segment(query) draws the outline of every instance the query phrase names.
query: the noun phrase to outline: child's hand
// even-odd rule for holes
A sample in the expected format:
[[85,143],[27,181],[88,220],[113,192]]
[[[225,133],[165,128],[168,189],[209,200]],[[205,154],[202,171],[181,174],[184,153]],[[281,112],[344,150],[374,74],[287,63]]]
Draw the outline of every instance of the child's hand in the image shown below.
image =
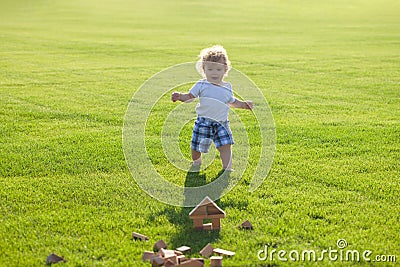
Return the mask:
[[177,102],[175,101],[180,100],[180,93],[178,92],[174,92],[175,93],[172,93],[171,99],[173,102]]
[[251,110],[255,107],[254,106],[252,101],[245,101],[246,106],[245,109],[247,109]]

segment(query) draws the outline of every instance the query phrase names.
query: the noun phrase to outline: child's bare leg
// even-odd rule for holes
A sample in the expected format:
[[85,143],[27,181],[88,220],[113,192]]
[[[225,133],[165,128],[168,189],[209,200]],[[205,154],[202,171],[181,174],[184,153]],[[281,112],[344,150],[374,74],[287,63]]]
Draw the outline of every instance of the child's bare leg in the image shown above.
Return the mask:
[[199,152],[195,150],[192,149],[192,155],[193,165],[197,165],[195,166],[201,165],[202,161],[201,154],[202,156],[201,152]]
[[231,170],[232,164],[232,160],[231,145],[224,145],[218,148],[220,155],[222,161],[222,165],[223,169]]

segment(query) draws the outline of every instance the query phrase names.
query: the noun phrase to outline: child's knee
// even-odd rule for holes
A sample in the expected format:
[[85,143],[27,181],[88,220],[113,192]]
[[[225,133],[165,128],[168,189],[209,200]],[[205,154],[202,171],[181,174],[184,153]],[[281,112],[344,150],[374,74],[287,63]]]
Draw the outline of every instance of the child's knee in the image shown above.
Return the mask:
[[200,158],[201,160],[202,153],[198,151],[192,149],[192,159],[195,160]]

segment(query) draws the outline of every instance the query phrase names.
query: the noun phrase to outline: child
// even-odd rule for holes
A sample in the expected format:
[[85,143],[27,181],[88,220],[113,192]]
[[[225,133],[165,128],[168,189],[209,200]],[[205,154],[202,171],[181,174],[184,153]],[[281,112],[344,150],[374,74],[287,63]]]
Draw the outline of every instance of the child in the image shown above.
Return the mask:
[[230,68],[230,63],[225,49],[221,46],[212,46],[212,47],[201,50],[199,64],[199,69],[204,79],[200,80],[192,87],[188,93],[174,92],[171,98],[173,102],[179,101],[186,102],[190,101],[199,96],[199,103],[196,108],[197,118],[194,125],[191,143],[193,166],[200,166],[202,162],[202,153],[207,153],[210,147],[212,140],[220,153],[223,170],[232,171],[232,160],[231,146],[234,142],[230,128],[228,118],[229,106],[236,108],[249,109],[253,109],[253,101],[243,101],[236,99],[233,95],[231,84],[222,80],[226,76]]

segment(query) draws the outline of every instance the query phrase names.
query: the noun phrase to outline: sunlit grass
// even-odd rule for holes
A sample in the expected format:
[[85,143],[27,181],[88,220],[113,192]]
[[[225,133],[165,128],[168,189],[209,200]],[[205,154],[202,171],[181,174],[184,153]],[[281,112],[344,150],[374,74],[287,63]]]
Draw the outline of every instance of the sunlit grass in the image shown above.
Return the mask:
[[[339,237],[347,240],[349,249],[374,251],[372,255],[400,255],[399,178],[400,142],[400,70],[399,4],[395,1],[308,1],[304,2],[226,1],[65,1],[3,1],[0,5],[0,147],[0,266],[43,266],[47,255],[54,253],[64,256],[68,266],[143,266],[141,255],[159,239],[164,239],[172,248],[184,245],[191,246],[194,258],[207,243],[236,252],[236,256],[224,260],[224,266],[291,266],[294,262],[260,261],[256,253],[267,245],[280,250],[322,250],[335,247]],[[140,189],[127,168],[122,147],[122,129],[125,112],[134,92],[151,76],[167,67],[195,60],[201,49],[212,44],[222,44],[227,50],[234,67],[250,77],[262,91],[269,103],[275,120],[277,136],[277,150],[271,172],[261,187],[253,193],[248,192],[252,172],[246,172],[237,186],[218,202],[228,215],[222,222],[222,231],[210,233],[195,232],[188,216],[190,209],[170,206],[156,201]],[[146,127],[146,139],[150,158],[158,172],[172,182],[183,186],[189,173],[173,166],[161,151],[160,135],[165,116],[178,105],[171,102],[167,93],[153,108]],[[260,138],[251,112],[236,110],[246,128],[252,148],[248,161],[251,169],[259,162]],[[190,139],[192,122],[188,122],[179,134],[179,149],[185,159],[190,160]],[[196,175],[200,182],[213,180],[221,168],[217,152],[209,168]],[[149,243],[131,240],[132,230],[151,237]],[[247,218],[256,228],[252,231],[242,231],[236,227]],[[321,265],[349,266],[366,264],[326,260]],[[241,132],[233,130],[239,123],[232,114],[233,135],[240,139]],[[244,153],[233,146],[234,156]],[[314,266],[313,262],[295,262],[307,266]],[[188,90],[189,85],[170,90]]]

